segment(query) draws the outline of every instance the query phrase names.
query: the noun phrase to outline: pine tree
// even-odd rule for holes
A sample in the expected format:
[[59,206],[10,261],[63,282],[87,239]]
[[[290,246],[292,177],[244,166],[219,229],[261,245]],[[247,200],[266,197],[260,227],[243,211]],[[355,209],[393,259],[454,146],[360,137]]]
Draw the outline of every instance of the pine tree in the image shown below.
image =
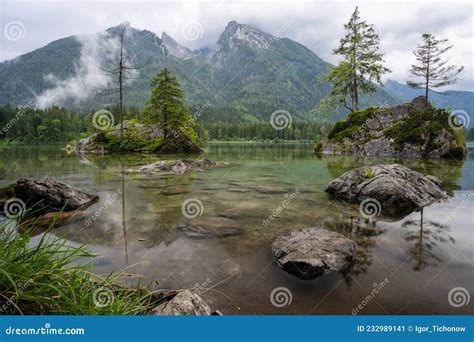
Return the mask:
[[[372,25],[360,20],[358,7],[356,7],[349,21],[344,27],[347,32],[344,38],[340,39],[340,46],[332,52],[343,57],[342,61],[336,66],[332,68],[326,76],[326,80],[332,83],[333,89],[331,95],[336,98],[343,105],[352,111],[359,109],[359,97],[360,93],[369,93],[377,91],[374,82],[382,85],[381,76],[385,73],[390,72],[390,69],[384,66],[383,53],[379,53],[379,36]],[[348,95],[351,99],[351,106],[349,107],[346,102]]]
[[448,60],[442,58],[442,55],[452,48],[452,45],[446,46],[445,45],[448,41],[448,39],[437,40],[433,34],[423,34],[422,37],[423,42],[417,46],[417,49],[413,52],[418,63],[417,65],[412,65],[409,71],[409,76],[422,79],[419,82],[407,81],[408,85],[415,88],[422,86],[425,88],[425,107],[428,103],[429,89],[441,87],[457,83],[457,79],[456,76],[465,68],[462,66],[446,65]]
[[176,78],[172,76],[168,69],[164,68],[152,79],[152,93],[146,109],[146,115],[151,122],[159,125],[163,131],[163,145],[168,146],[175,145],[179,151],[179,145],[184,140],[181,138],[186,138],[190,143],[195,143],[197,138],[194,127],[195,127],[194,121],[190,115],[184,101],[184,94]]

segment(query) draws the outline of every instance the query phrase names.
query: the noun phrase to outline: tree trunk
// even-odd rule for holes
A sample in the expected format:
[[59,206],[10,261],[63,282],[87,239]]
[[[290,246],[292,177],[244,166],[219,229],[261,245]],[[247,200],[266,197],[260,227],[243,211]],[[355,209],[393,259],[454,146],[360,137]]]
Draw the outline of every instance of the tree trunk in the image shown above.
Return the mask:
[[[358,110],[358,89],[357,85],[356,68],[356,63],[357,65],[356,58],[356,44],[354,40],[353,45],[353,51],[352,70],[353,86],[352,105],[352,109],[353,111]],[[358,35],[357,34],[357,30],[356,25],[354,22],[353,31],[354,36]]]
[[431,41],[429,41],[428,44],[427,66],[426,76],[425,91],[425,109],[427,109],[428,105],[429,89],[429,85],[430,67],[430,57]]
[[124,130],[123,121],[123,66],[123,43],[124,35],[122,31],[121,40],[120,52],[119,73],[119,106],[120,128],[120,139],[122,142],[123,138],[123,128]]

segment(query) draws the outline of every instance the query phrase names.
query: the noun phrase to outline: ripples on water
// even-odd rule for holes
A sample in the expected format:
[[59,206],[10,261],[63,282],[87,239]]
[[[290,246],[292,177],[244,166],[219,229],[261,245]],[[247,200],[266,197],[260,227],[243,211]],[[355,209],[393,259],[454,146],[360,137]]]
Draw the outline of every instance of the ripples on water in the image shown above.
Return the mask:
[[[204,157],[228,163],[228,167],[170,176],[144,175],[128,171],[159,159],[151,155],[104,156],[83,156],[67,155],[56,146],[22,147],[2,151],[3,159],[0,164],[1,179],[6,183],[22,176],[40,177],[51,175],[71,184],[92,190],[100,195],[100,201],[87,209],[92,214],[98,210],[102,213],[93,221],[81,220],[56,229],[54,233],[67,239],[73,244],[87,243],[93,251],[100,255],[94,262],[96,271],[102,273],[125,268],[131,273],[158,280],[163,288],[196,288],[212,308],[227,314],[349,314],[372,293],[375,285],[386,282],[386,286],[364,305],[358,314],[473,314],[472,303],[461,308],[454,308],[448,304],[448,291],[461,285],[473,293],[473,202],[466,197],[474,190],[474,160],[471,156],[464,162],[433,160],[404,160],[346,157],[319,158],[313,155],[311,145],[296,145],[215,144],[207,147]],[[430,206],[396,221],[379,218],[369,222],[360,216],[356,207],[330,201],[324,191],[328,182],[346,171],[359,166],[395,162],[403,164],[425,174],[432,174],[443,180],[450,196],[448,200]],[[339,232],[355,240],[359,247],[353,266],[342,274],[330,274],[311,281],[300,280],[277,268],[270,252],[270,243],[281,231],[318,226]],[[230,216],[244,229],[242,235],[213,239],[191,239],[175,227],[188,219],[182,214],[182,203],[188,199],[195,199],[203,205],[203,216],[216,217],[220,215]],[[276,287],[285,287],[291,292],[291,304],[281,307],[272,306],[270,296]],[[267,220],[278,207],[281,212],[275,219]]]

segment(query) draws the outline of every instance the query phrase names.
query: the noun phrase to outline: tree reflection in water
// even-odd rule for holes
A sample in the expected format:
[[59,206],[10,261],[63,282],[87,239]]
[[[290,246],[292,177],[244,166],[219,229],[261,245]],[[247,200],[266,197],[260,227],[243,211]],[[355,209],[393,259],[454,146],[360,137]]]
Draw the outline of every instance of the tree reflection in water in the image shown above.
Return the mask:
[[442,261],[440,257],[436,253],[437,248],[440,243],[456,242],[449,234],[449,226],[430,220],[424,220],[423,213],[423,209],[420,210],[420,220],[407,220],[402,224],[402,228],[408,229],[405,238],[406,241],[411,244],[408,250],[408,254],[414,262],[413,270],[420,271],[424,270],[427,266],[438,266],[438,263]]
[[352,262],[350,267],[341,272],[345,277],[346,284],[350,287],[352,283],[352,277],[367,272],[367,270],[373,261],[373,250],[377,243],[377,237],[386,231],[378,226],[376,220],[369,220],[356,215],[352,212],[345,211],[336,221],[328,222],[325,227],[339,232],[356,242],[357,246],[357,251]]

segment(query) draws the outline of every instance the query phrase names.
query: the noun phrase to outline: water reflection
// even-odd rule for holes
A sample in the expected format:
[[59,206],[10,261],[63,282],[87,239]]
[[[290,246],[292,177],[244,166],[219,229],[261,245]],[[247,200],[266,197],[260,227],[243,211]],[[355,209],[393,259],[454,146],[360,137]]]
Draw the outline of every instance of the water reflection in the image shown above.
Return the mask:
[[443,260],[436,254],[440,249],[439,243],[455,243],[455,239],[449,235],[449,228],[447,225],[431,220],[425,220],[423,215],[424,209],[421,209],[419,213],[421,219],[417,220],[407,220],[402,224],[402,228],[406,229],[405,239],[410,245],[410,246],[407,252],[409,256],[413,261],[413,269],[417,271],[422,271],[429,266],[438,266]]
[[[4,183],[17,179],[19,175],[37,177],[49,174],[71,184],[96,192],[100,197],[99,202],[88,208],[87,218],[105,207],[91,225],[86,225],[84,219],[57,228],[52,232],[75,243],[85,243],[99,256],[94,264],[98,272],[104,273],[129,266],[129,272],[158,280],[163,288],[180,288],[192,286],[209,278],[216,291],[224,294],[221,299],[212,290],[204,293],[215,308],[229,314],[282,313],[304,314],[309,312],[330,314],[347,313],[367,296],[367,288],[396,272],[397,279],[377,297],[377,302],[386,307],[399,308],[410,301],[405,310],[430,305],[429,313],[451,313],[453,309],[445,306],[445,299],[452,282],[468,288],[472,277],[472,264],[459,253],[471,232],[472,219],[468,210],[463,210],[454,220],[456,229],[451,230],[438,223],[459,205],[459,185],[465,190],[472,182],[467,176],[474,166],[471,159],[462,165],[439,160],[403,161],[369,158],[333,157],[316,158],[308,145],[277,145],[265,146],[220,144],[207,147],[205,158],[229,163],[229,167],[169,176],[141,174],[131,171],[160,158],[153,155],[102,155],[68,156],[58,149],[47,149],[24,152],[3,152],[4,158],[0,159],[0,174]],[[436,210],[429,207],[400,221],[379,217],[375,220],[366,220],[359,215],[358,206],[330,201],[324,190],[329,181],[352,168],[382,162],[398,162],[441,178],[452,196],[447,202],[435,204]],[[339,232],[356,241],[358,248],[352,267],[344,272],[305,282],[285,273],[274,263],[270,250],[271,241],[283,231],[309,227],[322,227]],[[236,221],[245,230],[242,235],[218,239],[196,241],[186,237],[176,226],[186,220],[181,211],[181,205],[187,198],[198,198],[204,205],[203,216],[217,217],[223,215]],[[293,292],[293,305],[286,308],[275,308],[269,304],[269,294],[277,286],[285,286]],[[261,223],[281,205],[286,195],[280,191],[270,194],[257,191],[262,186],[282,189],[288,194],[299,188],[300,193],[268,226]],[[434,271],[442,271],[447,282],[430,282],[429,287],[419,290],[419,282],[429,282]],[[384,313],[375,305],[363,313]],[[10,168],[12,157],[20,167]],[[471,248],[462,251],[471,258]],[[311,311],[320,302],[326,306]],[[408,255],[411,261],[405,264]]]

